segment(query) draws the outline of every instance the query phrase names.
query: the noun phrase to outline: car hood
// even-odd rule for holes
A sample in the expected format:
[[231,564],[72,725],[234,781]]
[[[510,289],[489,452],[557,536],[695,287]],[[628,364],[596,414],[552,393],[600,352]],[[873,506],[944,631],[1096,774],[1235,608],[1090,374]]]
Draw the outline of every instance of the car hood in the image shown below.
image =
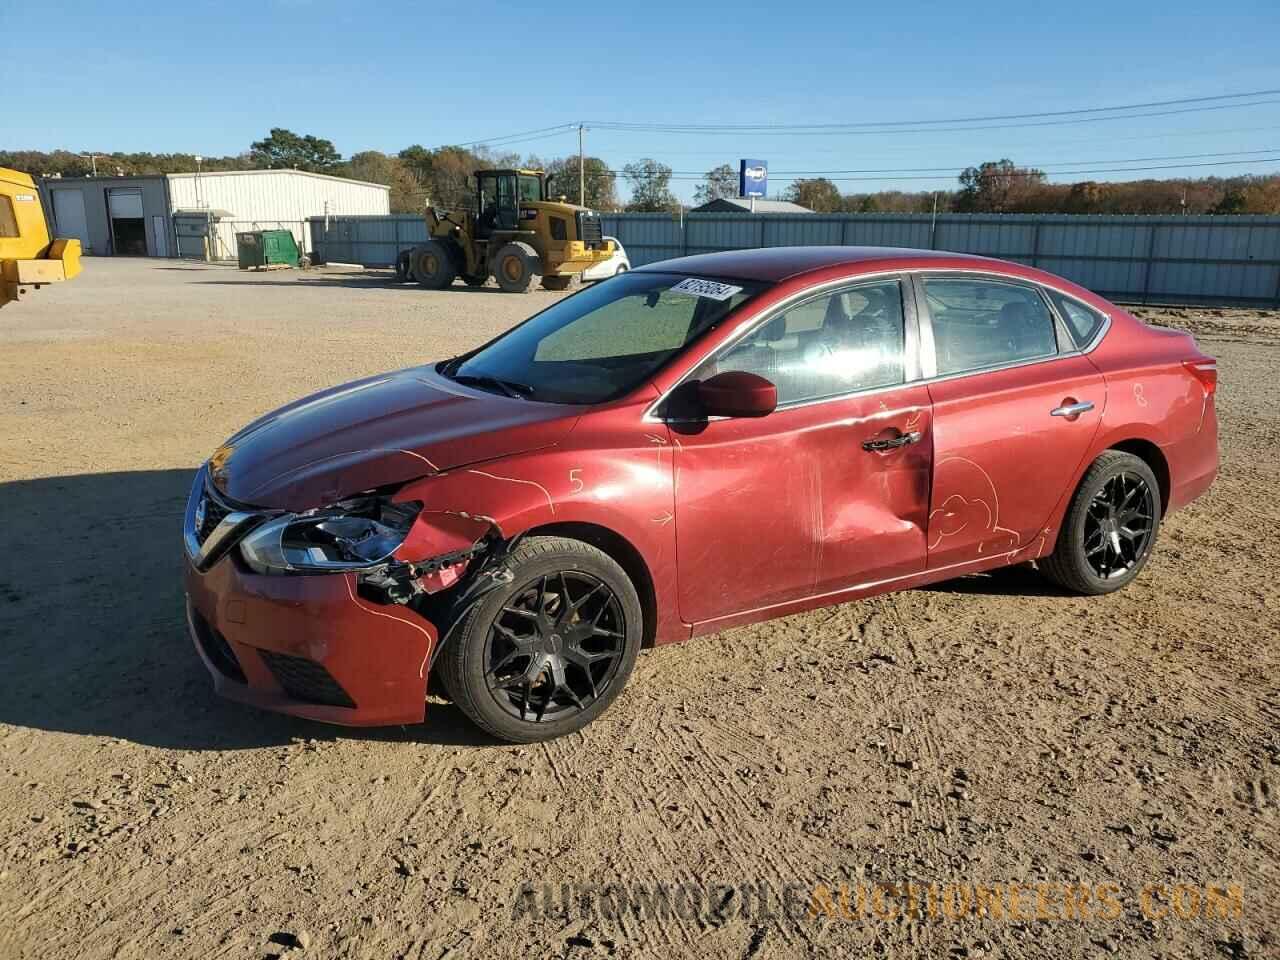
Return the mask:
[[439,375],[431,365],[359,380],[317,393],[263,416],[233,435],[210,459],[210,473],[217,488],[230,499],[253,506],[293,510],[311,509],[362,491],[403,482],[466,465],[554,445],[570,431],[584,408],[509,398],[463,387]]

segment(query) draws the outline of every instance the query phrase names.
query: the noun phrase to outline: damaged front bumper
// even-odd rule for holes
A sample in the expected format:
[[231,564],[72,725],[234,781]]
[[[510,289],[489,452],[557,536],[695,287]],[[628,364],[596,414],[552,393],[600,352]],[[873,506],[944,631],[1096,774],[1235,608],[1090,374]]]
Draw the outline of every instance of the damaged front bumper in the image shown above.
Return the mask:
[[256,527],[280,515],[228,503],[208,483],[204,467],[195,479],[184,523],[186,593],[189,633],[221,696],[267,709],[322,721],[355,726],[415,723],[424,720],[428,674],[442,636],[438,624],[452,622],[456,609],[504,579],[502,534],[491,519],[454,512],[424,511],[394,557],[361,570],[301,575],[256,574],[240,558],[236,544]]
[[203,574],[188,561],[185,578],[189,628],[197,650],[212,676],[216,692],[233,700],[310,719],[355,726],[415,723],[424,720],[428,668],[439,638],[434,625],[405,607],[382,608],[359,597],[355,574],[286,577],[256,575],[239,569],[231,558],[225,558]]

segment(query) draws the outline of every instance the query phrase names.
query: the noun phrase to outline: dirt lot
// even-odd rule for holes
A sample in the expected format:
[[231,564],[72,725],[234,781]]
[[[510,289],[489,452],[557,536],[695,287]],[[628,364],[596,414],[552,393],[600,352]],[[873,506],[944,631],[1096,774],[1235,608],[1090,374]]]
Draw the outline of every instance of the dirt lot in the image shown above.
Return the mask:
[[[1211,495],[1169,520],[1148,571],[1126,592],[1100,600],[1061,596],[1023,568],[808,614],[645,653],[624,696],[582,735],[530,749],[495,745],[480,738],[449,703],[433,703],[423,727],[358,733],[262,714],[218,701],[185,635],[179,579],[179,519],[193,469],[229,432],[260,412],[324,385],[450,353],[488,337],[557,295],[464,290],[430,294],[361,273],[261,274],[161,261],[88,260],[83,277],[0,313],[0,958],[262,957],[280,954],[371,958],[945,956],[1280,957],[1280,314],[1221,310],[1144,311],[1153,321],[1191,328],[1221,361],[1222,474]],[[682,909],[664,920],[573,889],[565,912],[561,884],[733,885],[710,894],[721,910]],[[938,888],[913,918],[873,895],[860,916],[804,915],[816,884],[873,892],[878,881]],[[1240,918],[1179,917],[1167,902],[1177,886],[1242,888]],[[1023,885],[1019,916],[951,918],[944,910],[973,885]],[[1089,920],[1066,916],[1064,888],[1090,887]],[[802,909],[789,915],[779,900],[789,888]],[[1145,885],[1163,885],[1166,894],[1144,904]],[[1175,906],[1194,913],[1188,889]]]

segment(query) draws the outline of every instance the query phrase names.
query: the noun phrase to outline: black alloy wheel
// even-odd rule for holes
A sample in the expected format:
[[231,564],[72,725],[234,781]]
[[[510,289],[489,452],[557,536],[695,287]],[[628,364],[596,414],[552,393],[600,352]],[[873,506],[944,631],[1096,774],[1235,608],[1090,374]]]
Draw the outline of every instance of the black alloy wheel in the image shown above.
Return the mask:
[[1085,558],[1095,574],[1102,579],[1125,576],[1145,555],[1154,531],[1155,517],[1154,494],[1143,478],[1135,473],[1121,472],[1108,479],[1090,502],[1085,516],[1084,545]]
[[518,542],[504,562],[513,577],[477,599],[449,632],[430,677],[444,686],[457,706],[482,729],[503,740],[526,743],[551,739],[583,728],[603,712],[621,692],[636,662],[644,631],[644,614],[635,585],[617,561],[592,544],[566,537],[532,536]]
[[583,571],[571,570],[541,576],[518,590],[499,612],[490,629],[485,679],[489,692],[503,710],[522,721],[540,723],[556,721],[587,709],[609,686],[622,658],[626,624],[619,600],[603,581]]
[[1157,537],[1162,508],[1161,488],[1150,466],[1142,459],[1126,451],[1109,450],[1100,455],[1086,471],[1067,510],[1052,553],[1036,563],[1044,574],[1068,590],[1089,595],[1099,595],[1119,590],[1134,579],[1149,560]]

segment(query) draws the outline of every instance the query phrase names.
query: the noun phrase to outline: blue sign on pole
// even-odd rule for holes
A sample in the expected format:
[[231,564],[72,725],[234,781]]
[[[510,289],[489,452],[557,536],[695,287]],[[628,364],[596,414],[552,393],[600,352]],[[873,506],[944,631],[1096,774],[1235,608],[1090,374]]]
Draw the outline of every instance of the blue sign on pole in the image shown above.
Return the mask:
[[767,161],[752,159],[741,159],[740,163],[739,192],[741,197],[752,197],[763,198],[767,196]]

